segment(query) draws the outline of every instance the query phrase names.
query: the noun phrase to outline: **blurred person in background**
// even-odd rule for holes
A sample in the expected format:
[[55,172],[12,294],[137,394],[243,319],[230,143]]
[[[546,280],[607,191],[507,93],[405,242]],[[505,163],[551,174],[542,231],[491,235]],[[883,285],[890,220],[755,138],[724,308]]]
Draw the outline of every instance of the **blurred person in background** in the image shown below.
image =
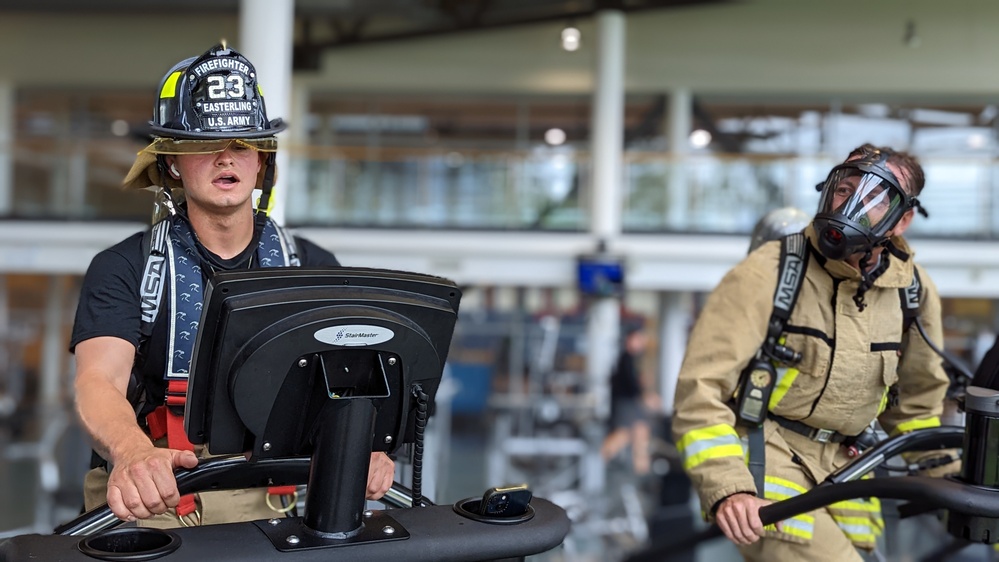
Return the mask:
[[632,467],[636,475],[646,475],[650,469],[650,450],[651,434],[649,417],[651,412],[658,410],[661,402],[657,394],[643,390],[643,385],[640,366],[642,357],[648,346],[648,338],[643,326],[626,327],[624,340],[617,361],[610,378],[611,411],[610,422],[610,432],[604,439],[601,449],[601,455],[605,461],[614,458],[630,444]]
[[[152,189],[159,194],[151,231],[140,232],[95,256],[83,281],[70,347],[75,354],[77,411],[95,446],[95,462],[85,481],[85,506],[89,510],[105,502],[119,519],[160,527],[272,518],[289,509],[262,489],[210,492],[180,497],[173,470],[194,467],[207,451],[191,446],[183,430],[183,404],[205,284],[214,272],[280,266],[338,266],[333,254],[304,239],[286,233],[266,216],[276,172],[277,133],[286,128],[280,119],[268,120],[255,68],[244,56],[223,44],[176,64],[162,79],[150,124],[154,141],[140,152],[123,183],[126,189]],[[367,498],[379,499],[393,483],[394,462],[378,451],[370,457]],[[273,491],[285,501],[292,490]],[[254,206],[253,189],[260,189],[260,199]]]

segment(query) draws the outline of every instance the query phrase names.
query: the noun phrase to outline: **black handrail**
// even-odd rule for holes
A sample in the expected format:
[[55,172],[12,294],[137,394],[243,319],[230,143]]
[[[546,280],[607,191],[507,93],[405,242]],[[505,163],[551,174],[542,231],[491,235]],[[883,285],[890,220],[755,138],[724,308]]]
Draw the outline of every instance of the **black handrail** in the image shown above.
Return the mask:
[[[764,525],[774,523],[843,500],[861,497],[876,497],[890,499],[915,500],[924,505],[928,505],[974,516],[999,517],[999,490],[977,487],[954,480],[913,476],[858,480],[864,475],[888,459],[907,451],[959,448],[963,445],[965,428],[956,426],[943,426],[917,430],[887,439],[868,450],[849,464],[828,476],[823,482],[804,494],[760,508],[759,513]],[[723,533],[716,523],[703,530],[676,540],[654,545],[627,558],[625,562],[660,562],[670,557],[687,551],[706,541],[721,537]]]
[[940,449],[962,448],[965,430],[962,426],[941,426],[939,427],[919,429],[884,440],[868,450],[845,466],[827,477],[824,482],[839,483],[858,479],[885,461],[904,452]]
[[[180,495],[210,490],[238,489],[288,485],[302,485],[307,483],[310,469],[310,456],[267,459],[250,462],[242,455],[203,459],[195,468],[178,470],[175,474]],[[72,536],[87,535],[122,524],[105,503],[54,529],[55,534]],[[412,492],[401,484],[393,483],[391,492],[379,501],[390,507],[411,507]],[[424,497],[423,505],[434,505]]]

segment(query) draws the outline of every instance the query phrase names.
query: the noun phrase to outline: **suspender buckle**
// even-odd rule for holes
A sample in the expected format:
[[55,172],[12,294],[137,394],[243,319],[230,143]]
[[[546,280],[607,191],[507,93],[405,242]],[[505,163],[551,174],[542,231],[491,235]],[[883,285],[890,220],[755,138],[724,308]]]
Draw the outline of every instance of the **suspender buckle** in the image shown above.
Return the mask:
[[829,443],[832,439],[836,433],[835,431],[826,429],[815,429],[813,433],[810,437],[813,441],[824,443]]

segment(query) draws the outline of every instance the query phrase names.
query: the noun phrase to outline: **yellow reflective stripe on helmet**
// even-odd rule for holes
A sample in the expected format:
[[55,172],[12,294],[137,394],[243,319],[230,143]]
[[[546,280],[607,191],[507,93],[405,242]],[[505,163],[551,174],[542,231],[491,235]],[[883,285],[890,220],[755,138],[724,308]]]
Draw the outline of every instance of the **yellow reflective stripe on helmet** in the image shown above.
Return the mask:
[[261,98],[264,97],[264,94],[263,94],[261,85],[258,82],[257,87],[257,92],[258,94]]
[[160,98],[172,98],[176,96],[176,89],[177,83],[182,73],[181,71],[175,71],[165,80],[160,93]]
[[[799,514],[782,522],[780,531],[775,524],[766,525],[764,529],[790,535],[809,540],[813,539],[814,527],[814,516],[807,514]],[[778,501],[801,495],[807,491],[804,487],[792,481],[772,476],[765,476],[764,489],[764,498]]]
[[799,370],[795,368],[782,368],[777,370],[777,380],[768,405],[768,409],[773,410],[775,407],[786,394],[798,376]]
[[935,416],[930,418],[912,420],[898,424],[893,434],[900,434],[910,432],[914,430],[937,427],[941,425],[939,418]]
[[678,450],[684,458],[684,469],[692,469],[706,460],[725,457],[744,457],[746,453],[738,435],[732,426],[725,424],[716,425],[690,431],[683,436],[677,446]]

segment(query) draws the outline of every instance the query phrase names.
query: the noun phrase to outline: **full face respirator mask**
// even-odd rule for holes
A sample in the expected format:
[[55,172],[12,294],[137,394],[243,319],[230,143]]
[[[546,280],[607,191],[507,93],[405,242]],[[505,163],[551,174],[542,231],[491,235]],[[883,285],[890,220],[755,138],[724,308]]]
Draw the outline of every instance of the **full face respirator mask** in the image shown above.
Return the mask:
[[889,238],[887,234],[909,210],[919,206],[918,200],[904,191],[896,177],[887,166],[888,154],[881,151],[875,151],[863,158],[846,162],[833,168],[825,181],[816,186],[821,193],[818,211],[814,219],[818,249],[821,254],[831,260],[842,260],[854,254],[866,255],[877,246],[885,245]]

